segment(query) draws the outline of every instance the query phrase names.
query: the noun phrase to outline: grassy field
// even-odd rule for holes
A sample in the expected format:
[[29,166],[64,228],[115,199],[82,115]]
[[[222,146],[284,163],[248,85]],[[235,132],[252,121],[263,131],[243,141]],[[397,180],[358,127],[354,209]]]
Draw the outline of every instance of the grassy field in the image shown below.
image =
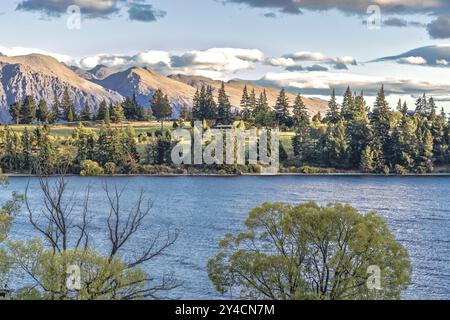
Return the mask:
[[[150,122],[125,122],[118,124],[111,124],[111,128],[125,128],[130,124],[135,130],[137,135],[144,132],[153,132],[161,128],[160,122],[152,121]],[[56,124],[50,126],[50,134],[57,137],[67,137],[71,135],[73,131],[78,125],[78,123],[71,124]],[[12,125],[9,127],[16,131],[20,132],[27,128],[31,130],[38,126],[36,125]],[[84,126],[91,129],[96,131],[100,130],[102,124],[94,122],[83,122]],[[173,124],[172,122],[164,122],[164,129],[166,130],[171,129]]]
[[[125,128],[130,125],[134,128],[137,135],[148,132],[154,132],[161,129],[161,122],[151,121],[149,122],[125,122],[118,124],[111,124],[111,128]],[[70,137],[73,131],[78,125],[78,123],[73,123],[71,124],[56,124],[50,126],[50,134],[55,137]],[[280,132],[280,140],[289,156],[293,155],[292,145],[291,141],[294,136],[294,132]],[[38,126],[36,125],[9,125],[14,131],[21,132],[26,128],[32,130]],[[84,126],[98,132],[102,125],[101,123],[93,122],[83,122]],[[146,157],[146,144],[138,144],[137,148],[142,157]],[[164,122],[164,130],[168,130],[172,129],[173,123],[172,121]]]

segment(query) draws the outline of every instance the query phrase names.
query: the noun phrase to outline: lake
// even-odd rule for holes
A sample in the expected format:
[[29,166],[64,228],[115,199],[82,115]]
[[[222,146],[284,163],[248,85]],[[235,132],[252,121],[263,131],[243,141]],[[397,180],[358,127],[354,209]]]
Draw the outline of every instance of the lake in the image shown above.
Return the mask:
[[[126,187],[124,199],[131,205],[142,187],[154,202],[151,214],[145,224],[145,228],[135,241],[139,244],[146,236],[169,226],[180,229],[179,240],[164,255],[150,265],[147,270],[151,275],[160,275],[166,272],[173,272],[184,285],[169,294],[167,298],[198,299],[217,299],[224,298],[215,291],[208,278],[206,270],[207,261],[218,251],[218,243],[226,232],[240,232],[250,209],[267,201],[278,201],[296,203],[313,200],[321,204],[336,202],[349,203],[364,212],[374,210],[381,214],[386,220],[395,236],[410,252],[413,269],[412,283],[402,297],[410,299],[450,299],[450,177],[405,177],[287,176],[281,177],[132,177],[96,178],[69,177],[69,188],[77,199],[83,200],[83,190],[91,185],[92,195],[93,233],[98,233],[94,243],[100,250],[104,249],[105,234],[103,230],[108,213],[102,184],[107,181],[110,186]],[[7,200],[13,190],[23,192],[28,182],[29,178],[11,178],[9,186],[0,191],[0,204]],[[24,215],[19,215],[12,230],[12,237],[25,239],[33,234]],[[37,185],[37,180],[33,177],[30,182],[30,200],[34,208],[38,209],[42,201]]]

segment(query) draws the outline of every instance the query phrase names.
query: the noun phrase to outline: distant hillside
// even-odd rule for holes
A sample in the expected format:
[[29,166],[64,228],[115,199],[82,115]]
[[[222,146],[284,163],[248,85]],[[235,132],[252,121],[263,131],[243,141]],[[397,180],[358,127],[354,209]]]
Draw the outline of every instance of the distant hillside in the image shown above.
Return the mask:
[[[238,107],[241,101],[243,89],[247,85],[249,92],[254,89],[257,96],[265,89],[270,107],[274,105],[281,89],[271,87],[254,85],[252,82],[232,80],[225,83],[225,89],[232,105]],[[203,85],[209,85],[213,87],[216,95],[221,86],[221,82],[204,77],[198,76],[176,75],[171,75],[169,78],[185,83],[196,88],[199,88]],[[321,99],[303,97],[305,103],[311,115],[317,114],[317,112],[325,113],[328,107],[327,102]],[[296,97],[297,96],[288,92],[288,98],[292,104]]]
[[151,98],[157,89],[161,89],[167,94],[176,114],[182,106],[191,107],[194,94],[195,94],[195,88],[182,82],[180,82],[164,76],[146,68],[139,68],[135,67],[124,71],[113,74],[103,80],[98,81],[97,83],[108,89],[113,90],[119,93],[123,96],[132,96],[134,92],[139,103],[145,106],[149,106]]
[[[86,70],[76,67],[69,67],[53,58],[48,56],[37,54],[12,57],[0,55],[0,121],[4,122],[9,120],[8,106],[27,95],[32,95],[38,100],[43,98],[51,105],[56,97],[60,100],[66,87],[72,96],[77,110],[88,100],[91,105],[97,105],[103,100],[114,102],[121,101],[127,96],[131,96],[135,93],[140,104],[150,108],[150,101],[156,89],[161,89],[167,94],[174,109],[175,117],[182,106],[192,107],[193,99],[196,89],[204,85],[211,85],[217,95],[221,82],[204,77],[180,75],[165,76],[147,68],[132,67],[124,71],[118,67],[108,67],[100,65],[90,70]],[[258,96],[265,88],[270,105],[274,105],[279,92],[279,88],[260,86],[250,82],[233,80],[225,83],[227,93],[233,106],[239,107],[243,89],[246,84],[249,90],[254,90]],[[312,116],[319,111],[323,113],[327,110],[327,102],[320,99],[303,98]],[[295,95],[289,92],[288,96],[291,102],[295,99]]]

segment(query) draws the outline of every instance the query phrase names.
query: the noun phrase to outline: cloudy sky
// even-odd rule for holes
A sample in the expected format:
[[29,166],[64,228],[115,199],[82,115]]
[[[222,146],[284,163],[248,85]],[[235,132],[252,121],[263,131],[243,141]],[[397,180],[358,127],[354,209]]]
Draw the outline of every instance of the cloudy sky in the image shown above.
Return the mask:
[[46,0],[9,0],[0,2],[0,52],[7,55],[16,55],[34,52],[47,53],[66,63],[89,69],[98,64],[126,67],[136,65],[150,67],[165,74],[178,73],[208,76],[217,79],[241,78],[282,87],[308,95],[327,97],[333,87],[340,93],[350,84],[354,90],[364,90],[370,104],[379,85],[384,83],[392,103],[401,97],[412,104],[415,96],[425,91],[434,96],[450,113],[450,1],[445,0]]

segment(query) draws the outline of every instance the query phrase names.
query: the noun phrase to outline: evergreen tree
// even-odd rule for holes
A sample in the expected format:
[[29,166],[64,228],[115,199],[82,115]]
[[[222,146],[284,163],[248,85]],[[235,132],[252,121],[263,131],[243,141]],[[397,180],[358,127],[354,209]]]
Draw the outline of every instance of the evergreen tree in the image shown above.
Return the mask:
[[298,94],[294,102],[293,109],[293,123],[297,131],[298,130],[305,130],[303,129],[309,127],[310,123],[310,121],[307,108],[306,107],[300,94]]
[[416,107],[415,112],[423,116],[427,114],[428,110],[428,103],[427,98],[425,92],[423,95],[416,100]]
[[134,92],[131,98],[127,97],[126,98],[122,104],[124,114],[127,120],[142,120],[140,116],[140,107],[137,101],[136,95]]
[[217,119],[218,117],[218,122],[222,124],[227,125],[231,124],[232,121],[231,104],[225,90],[225,86],[223,81],[222,83],[220,91],[219,89],[217,112],[218,114]]
[[342,117],[347,121],[352,121],[353,119],[355,106],[354,105],[354,100],[352,92],[350,88],[348,86],[344,95],[341,111]]
[[107,110],[109,113],[109,109],[106,101],[104,99],[100,104],[96,114],[96,120],[100,121],[104,121],[105,119],[105,115]]
[[[197,88],[196,92],[193,99],[193,104],[192,113],[193,119],[198,120],[203,120],[203,116],[201,113],[201,101],[200,90]],[[203,90],[203,85],[202,88]]]
[[17,125],[21,123],[22,117],[22,110],[23,106],[21,101],[20,100],[10,105],[9,112],[11,117],[15,122]]
[[111,120],[115,123],[121,123],[124,119],[125,121],[125,116],[123,108],[121,104],[122,103],[117,102],[114,106],[111,115]]
[[161,130],[163,130],[164,124],[164,120],[172,115],[172,108],[168,99],[167,95],[165,95],[161,89],[158,89],[153,96],[151,102],[151,106],[153,115],[156,119],[161,121]]
[[348,114],[348,119],[346,125],[346,133],[347,139],[349,143],[349,162],[350,166],[356,168],[361,162],[361,156],[369,141],[370,132],[368,114],[368,110],[364,98],[363,93],[353,99],[353,106],[352,110]]
[[106,102],[104,106],[103,122],[107,125],[109,125],[111,121],[110,111],[110,107],[106,105]]
[[[83,121],[90,121],[91,119],[91,110],[88,99],[86,99],[84,106],[80,114],[80,120]],[[86,159],[84,160],[88,160],[90,159]]]
[[26,170],[28,171],[33,168],[33,163],[34,141],[33,136],[30,131],[26,128],[25,128],[22,134],[21,139],[23,159],[21,167]]
[[361,162],[360,167],[361,171],[368,173],[370,173],[374,171],[374,160],[373,162],[374,155],[370,146],[371,145],[367,145],[363,151],[361,157]]
[[42,98],[39,102],[37,112],[36,114],[37,118],[38,121],[45,124],[49,122],[50,118],[50,114],[48,109],[47,102],[43,99]]
[[327,151],[328,164],[336,168],[347,168],[348,166],[349,155],[348,153],[349,145],[347,141],[345,123],[344,119],[342,119],[335,125],[329,126],[326,134],[325,141],[325,147]]
[[64,119],[68,122],[73,122],[75,119],[75,111],[72,99],[67,88],[64,91],[61,103],[61,106],[63,110],[64,115]]
[[392,149],[390,143],[391,119],[392,117],[388,102],[386,100],[384,90],[384,86],[382,86],[377,96],[374,106],[371,120],[373,131],[374,136],[378,139],[381,144],[382,151],[385,156],[388,156],[392,154]]
[[247,85],[244,86],[244,87],[242,96],[240,104],[241,115],[244,120],[247,120],[250,116],[252,111],[251,106],[251,99],[249,94]]
[[22,123],[26,124],[30,124],[36,120],[36,104],[35,99],[31,96],[29,95],[25,97],[25,100],[23,104],[21,117],[22,121]]
[[326,120],[327,124],[331,124],[333,125],[337,124],[340,120],[341,119],[341,115],[339,107],[336,100],[335,90],[333,89],[332,93],[331,98],[328,104],[328,110],[326,116]]
[[55,123],[62,119],[61,107],[60,103],[56,94],[55,93],[53,103],[51,107],[51,111],[50,120],[51,123]]
[[289,111],[290,105],[289,107],[289,102],[288,98],[284,89],[282,89],[278,97],[274,108],[276,113],[276,115],[279,125],[283,125],[287,127],[291,127],[292,125],[292,118]]

